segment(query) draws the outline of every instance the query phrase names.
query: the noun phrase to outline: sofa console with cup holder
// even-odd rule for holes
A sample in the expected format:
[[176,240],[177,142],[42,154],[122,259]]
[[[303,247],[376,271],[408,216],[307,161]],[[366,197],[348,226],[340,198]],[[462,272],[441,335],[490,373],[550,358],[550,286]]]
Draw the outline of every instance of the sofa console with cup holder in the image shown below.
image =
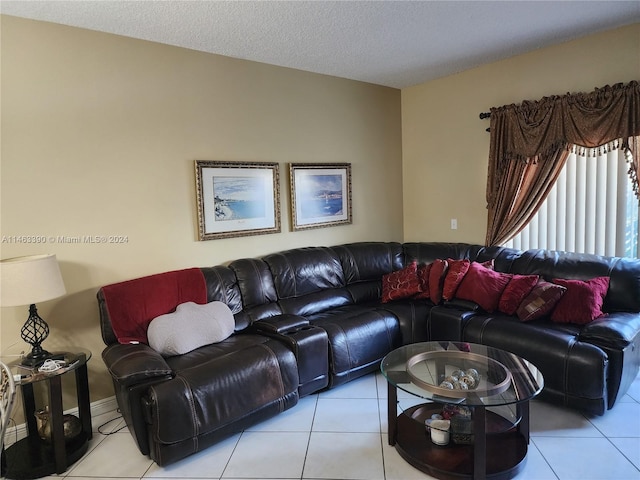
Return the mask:
[[107,346],[102,356],[112,378],[118,405],[141,452],[163,466],[201,450],[238,431],[293,407],[301,397],[335,387],[379,369],[381,358],[400,345],[435,340],[461,341],[487,345],[511,352],[535,364],[545,377],[542,399],[601,416],[626,392],[640,369],[640,260],[541,250],[526,251],[459,243],[431,243],[362,242],[335,246],[298,248],[255,258],[237,259],[228,265],[177,270],[103,286],[98,292],[102,337]]

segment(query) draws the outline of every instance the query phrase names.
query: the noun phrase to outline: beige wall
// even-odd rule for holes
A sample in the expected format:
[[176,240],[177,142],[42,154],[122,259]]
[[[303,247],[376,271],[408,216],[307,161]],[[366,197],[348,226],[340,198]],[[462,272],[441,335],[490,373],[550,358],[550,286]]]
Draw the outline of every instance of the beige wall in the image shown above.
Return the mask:
[[[221,264],[237,258],[251,257],[300,246],[329,245],[366,240],[402,241],[402,202],[400,90],[213,55],[79,29],[2,16],[1,232],[2,236],[37,235],[48,237],[87,235],[127,235],[125,244],[62,244],[54,240],[41,244],[1,243],[1,258],[40,253],[57,253],[68,294],[63,298],[39,304],[39,312],[51,325],[51,335],[44,345],[49,349],[71,344],[90,348],[95,356],[89,363],[92,402],[114,394],[100,355],[102,349],[95,292],[100,285],[173,269]],[[194,163],[195,159],[279,162],[281,176],[282,233],[202,242],[197,241]],[[287,163],[351,162],[353,177],[353,225],[298,232],[290,232]],[[26,318],[26,308],[1,308],[0,348],[4,351],[24,348],[18,330]]]
[[[404,241],[430,240],[484,243],[487,217],[485,199],[489,135],[485,130],[489,125],[489,120],[480,120],[478,115],[492,107],[571,92],[589,92],[604,85],[640,79],[640,23],[515,57],[402,90],[403,175],[404,183]],[[458,219],[458,230],[450,230],[450,218]]]

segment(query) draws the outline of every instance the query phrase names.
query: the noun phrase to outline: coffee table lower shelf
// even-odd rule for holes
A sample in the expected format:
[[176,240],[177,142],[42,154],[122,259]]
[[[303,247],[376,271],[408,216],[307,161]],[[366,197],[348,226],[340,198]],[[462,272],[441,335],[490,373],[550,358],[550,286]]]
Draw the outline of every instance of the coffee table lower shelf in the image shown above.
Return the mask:
[[451,479],[484,478],[495,480],[505,480],[513,478],[524,468],[528,446],[527,438],[516,427],[505,429],[505,419],[494,412],[486,411],[486,432],[501,431],[502,433],[476,434],[476,441],[481,441],[482,437],[486,443],[486,472],[474,472],[474,445],[461,445],[451,442],[445,446],[439,446],[432,443],[423,422],[438,410],[433,404],[414,406],[397,417],[395,448],[406,461],[416,468],[437,478],[447,480]]

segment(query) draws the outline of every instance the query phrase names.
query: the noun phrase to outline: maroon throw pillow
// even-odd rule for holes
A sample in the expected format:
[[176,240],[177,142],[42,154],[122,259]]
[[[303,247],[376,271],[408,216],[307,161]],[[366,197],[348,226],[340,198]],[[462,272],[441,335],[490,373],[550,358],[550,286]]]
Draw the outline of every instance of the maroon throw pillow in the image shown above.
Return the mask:
[[433,263],[428,264],[422,264],[417,267],[417,275],[419,280],[420,286],[420,293],[416,294],[414,298],[419,299],[430,299],[429,282],[429,276]]
[[448,266],[444,280],[442,298],[448,301],[453,299],[458,288],[468,270],[470,265],[470,261],[466,259],[461,260],[447,259]]
[[516,312],[519,319],[524,322],[534,320],[542,317],[550,313],[566,291],[565,287],[542,280],[539,280],[527,297],[521,303]]
[[472,262],[456,293],[456,297],[465,300],[473,301],[477,304],[484,310],[489,313],[495,311],[498,307],[500,296],[509,282],[511,275],[490,270],[479,263]]
[[432,263],[432,267],[429,273],[429,289],[431,301],[435,304],[441,303],[444,283],[444,278],[445,278],[448,266],[448,261],[441,259],[437,259]]
[[525,297],[530,293],[537,283],[539,279],[539,275],[521,275],[515,274],[508,283],[500,298],[498,310],[509,315],[514,315]]
[[567,290],[558,303],[551,315],[551,321],[559,323],[563,323],[586,324],[603,315],[602,308],[608,289],[610,280],[609,277],[597,277],[586,281],[558,279],[553,279],[553,282],[566,288]]
[[417,262],[414,261],[403,269],[384,275],[382,279],[382,302],[386,303],[393,300],[411,297],[420,292],[420,285],[417,274]]

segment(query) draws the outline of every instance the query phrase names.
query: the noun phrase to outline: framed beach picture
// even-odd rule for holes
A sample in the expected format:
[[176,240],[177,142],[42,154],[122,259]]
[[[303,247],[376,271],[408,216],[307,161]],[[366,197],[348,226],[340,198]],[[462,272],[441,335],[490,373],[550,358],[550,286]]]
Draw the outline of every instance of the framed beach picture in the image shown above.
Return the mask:
[[290,168],[290,180],[292,212],[292,230],[300,230],[339,225],[352,223],[351,192],[351,164],[301,164],[291,163]]
[[279,172],[278,163],[206,161],[198,160],[195,163],[198,212],[199,240],[207,240],[273,233],[280,233]]

